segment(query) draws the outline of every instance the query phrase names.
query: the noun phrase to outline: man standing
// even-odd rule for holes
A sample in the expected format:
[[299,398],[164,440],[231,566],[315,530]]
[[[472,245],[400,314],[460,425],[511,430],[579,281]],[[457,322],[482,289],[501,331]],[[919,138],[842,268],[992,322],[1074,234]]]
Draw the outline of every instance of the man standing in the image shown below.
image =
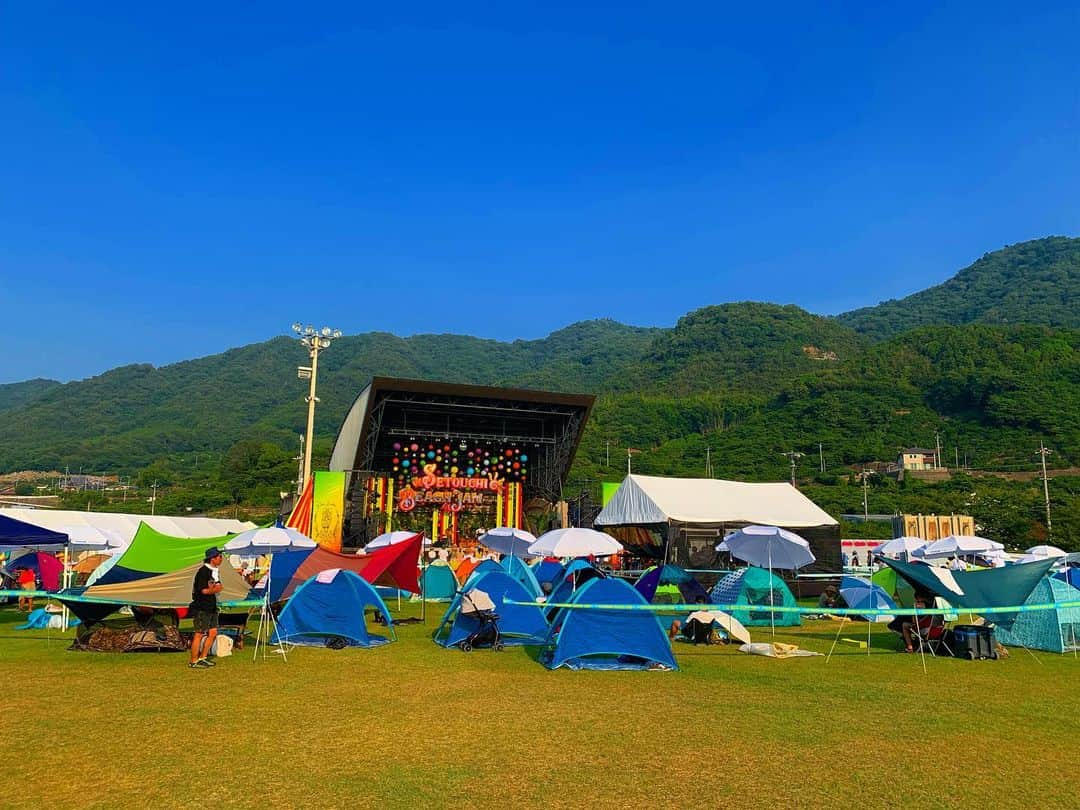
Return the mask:
[[[33,570],[27,567],[18,569],[17,581],[20,590],[31,592],[36,591],[36,576]],[[18,600],[18,607],[20,612],[24,611],[28,613],[33,611],[33,596],[28,597],[20,596]]]
[[192,600],[190,608],[194,626],[189,667],[194,668],[208,668],[216,665],[208,658],[217,635],[219,617],[217,599],[217,595],[224,588],[220,582],[218,570],[222,560],[222,554],[218,548],[212,547],[205,551],[204,563],[198,570],[193,580]]

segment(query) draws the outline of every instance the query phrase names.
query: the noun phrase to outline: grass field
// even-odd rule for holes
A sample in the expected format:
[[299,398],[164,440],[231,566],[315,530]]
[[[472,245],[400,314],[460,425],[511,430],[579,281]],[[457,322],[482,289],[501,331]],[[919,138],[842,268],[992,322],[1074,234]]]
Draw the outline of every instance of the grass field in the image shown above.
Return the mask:
[[[1080,658],[1013,650],[1010,659],[994,662],[936,660],[897,653],[892,636],[875,630],[872,655],[842,643],[832,657],[781,661],[743,655],[731,648],[676,645],[681,672],[550,672],[521,649],[466,654],[437,647],[428,638],[442,607],[428,609],[428,625],[402,625],[398,643],[373,650],[296,649],[287,660],[252,663],[249,651],[225,660],[214,670],[190,671],[182,654],[91,654],[70,652],[57,632],[12,630],[19,616],[11,608],[0,609],[0,671],[3,675],[6,726],[2,760],[8,777],[0,807],[452,807],[456,806],[665,807],[1075,807],[1080,734]],[[827,653],[837,625],[816,620],[776,638]],[[865,623],[845,627],[844,637],[865,638]]]

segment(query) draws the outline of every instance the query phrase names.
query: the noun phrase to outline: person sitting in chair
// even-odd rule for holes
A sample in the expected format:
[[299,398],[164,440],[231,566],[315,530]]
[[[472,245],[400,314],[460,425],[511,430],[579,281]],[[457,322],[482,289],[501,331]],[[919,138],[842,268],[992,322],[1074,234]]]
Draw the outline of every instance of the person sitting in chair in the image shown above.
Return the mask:
[[[906,616],[899,626],[905,643],[905,652],[914,653],[914,638],[913,631],[917,629],[920,633],[924,633],[932,626],[934,618],[932,615]],[[925,610],[928,606],[926,597],[917,597],[914,603],[916,610]]]

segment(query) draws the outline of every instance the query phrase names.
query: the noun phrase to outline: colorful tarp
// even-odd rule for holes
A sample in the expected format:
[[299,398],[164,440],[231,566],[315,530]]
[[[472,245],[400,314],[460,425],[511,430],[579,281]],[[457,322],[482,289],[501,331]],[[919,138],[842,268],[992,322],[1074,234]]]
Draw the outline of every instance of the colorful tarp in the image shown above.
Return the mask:
[[160,574],[177,571],[203,562],[205,552],[209,547],[222,547],[233,535],[205,538],[187,538],[164,535],[145,523],[141,523],[127,550],[122,553],[113,566],[98,579],[96,585],[102,585],[132,581]]
[[275,602],[291,597],[299,586],[313,576],[325,570],[342,569],[352,571],[371,584],[395,587],[415,593],[421,591],[417,576],[417,562],[422,546],[423,534],[415,534],[412,539],[381,548],[369,554],[343,555],[319,547],[310,551],[283,552],[273,555],[270,574],[271,601]]

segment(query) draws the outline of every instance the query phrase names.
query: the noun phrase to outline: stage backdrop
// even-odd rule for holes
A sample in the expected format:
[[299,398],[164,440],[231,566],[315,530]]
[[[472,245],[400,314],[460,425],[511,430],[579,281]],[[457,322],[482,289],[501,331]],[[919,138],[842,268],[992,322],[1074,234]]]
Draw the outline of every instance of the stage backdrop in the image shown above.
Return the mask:
[[345,484],[345,472],[316,471],[314,475],[314,493],[310,537],[322,547],[340,553],[342,545],[343,515]]

